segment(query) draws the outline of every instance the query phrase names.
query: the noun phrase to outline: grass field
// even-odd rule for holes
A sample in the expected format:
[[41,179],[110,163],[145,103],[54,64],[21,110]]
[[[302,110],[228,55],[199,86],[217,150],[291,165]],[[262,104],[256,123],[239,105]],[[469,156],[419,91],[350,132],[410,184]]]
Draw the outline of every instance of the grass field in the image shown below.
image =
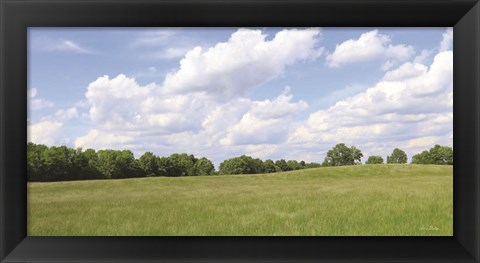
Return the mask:
[[28,184],[28,236],[78,236],[82,235],[105,236],[130,235],[134,236],[209,235],[266,235],[335,236],[342,235],[403,235],[408,236],[439,235],[448,236],[453,234],[453,206],[452,183],[453,166],[417,165],[362,165],[357,166],[321,168],[271,174],[185,177],[167,178],[162,177],[134,179],[61,182]]

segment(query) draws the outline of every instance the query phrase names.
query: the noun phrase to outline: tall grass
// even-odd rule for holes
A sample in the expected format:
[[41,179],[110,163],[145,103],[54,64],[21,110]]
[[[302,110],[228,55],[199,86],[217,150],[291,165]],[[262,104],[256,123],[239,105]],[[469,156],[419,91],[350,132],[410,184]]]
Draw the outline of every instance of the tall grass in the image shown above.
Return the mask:
[[453,235],[452,166],[418,165],[364,165],[356,166],[309,169],[275,174],[154,178],[43,183],[28,183],[28,236],[122,236],[221,235],[232,235],[249,236],[253,235],[336,236],[396,236]]

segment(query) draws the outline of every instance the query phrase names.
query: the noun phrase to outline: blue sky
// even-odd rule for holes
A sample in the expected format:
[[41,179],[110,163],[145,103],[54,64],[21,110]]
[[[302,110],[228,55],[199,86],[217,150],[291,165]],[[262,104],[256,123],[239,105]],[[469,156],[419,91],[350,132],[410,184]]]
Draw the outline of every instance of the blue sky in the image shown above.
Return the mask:
[[363,162],[370,155],[380,155],[385,158],[396,147],[402,148],[409,156],[437,144],[452,146],[453,58],[451,28],[114,28],[30,28],[28,38],[29,113],[28,126],[29,141],[45,144],[98,149],[130,149],[138,156],[147,150],[163,156],[176,152],[185,152],[209,158],[218,166],[221,160],[244,154],[265,159],[291,159],[321,162],[327,151],[340,142],[359,147],[364,153]]

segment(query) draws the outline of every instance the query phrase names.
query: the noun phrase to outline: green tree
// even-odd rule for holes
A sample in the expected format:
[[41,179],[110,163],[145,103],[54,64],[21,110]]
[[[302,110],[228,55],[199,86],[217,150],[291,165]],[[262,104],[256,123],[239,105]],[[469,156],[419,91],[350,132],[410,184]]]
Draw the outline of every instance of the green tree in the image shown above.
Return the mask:
[[431,160],[430,154],[429,152],[425,150],[418,154],[413,155],[412,160],[412,164],[432,164],[433,162],[433,160]]
[[194,167],[197,175],[211,175],[214,170],[214,166],[212,162],[208,159],[204,157],[202,157],[195,162]]
[[289,160],[288,159],[287,164],[289,168],[289,170],[297,170],[301,169],[301,165],[295,160]]
[[382,164],[384,161],[382,157],[378,156],[377,156],[371,155],[373,156],[369,156],[368,161],[367,159],[366,164]]
[[47,169],[44,159],[44,152],[49,149],[47,146],[39,144],[39,145],[29,142],[27,145],[27,177],[29,181],[46,181],[47,179],[46,173]]
[[283,159],[282,159],[275,161],[275,166],[277,167],[277,171],[289,171],[289,167],[287,162]]
[[157,170],[157,175],[160,176],[176,176],[180,173],[179,171],[175,171],[175,167],[171,161],[168,157],[158,157],[156,158]]
[[267,159],[267,160],[263,162],[264,172],[267,173],[272,173],[276,172],[276,169],[275,164],[271,159]]
[[158,169],[156,160],[156,156],[151,152],[145,152],[139,159],[139,164],[145,176],[156,176],[158,173]]
[[98,168],[106,178],[110,179],[127,178],[138,177],[142,176],[141,169],[138,163],[135,159],[133,153],[129,150],[118,151],[116,150],[99,150],[98,153]]
[[[76,165],[78,166],[76,167],[81,167],[80,169],[85,179],[105,179],[105,176],[99,171],[98,166],[98,156],[94,149],[89,149],[77,154],[82,156],[84,158],[78,158],[77,161],[81,163]],[[86,159],[86,163],[85,165],[85,161]]]
[[429,151],[430,157],[433,163],[433,164],[446,165],[453,165],[453,150],[451,147],[441,146],[437,144],[432,148]]
[[265,172],[264,167],[263,161],[261,159],[258,158],[252,159],[250,166],[251,165],[253,168],[254,174],[264,173]]
[[407,163],[407,157],[406,153],[402,150],[398,148],[395,148],[390,156],[387,156],[387,163],[398,164],[402,164]]
[[323,164],[325,166],[337,166],[352,165],[361,164],[361,157],[363,157],[362,151],[354,146],[348,147],[343,143],[339,143],[335,147],[328,151]]
[[42,158],[46,167],[44,178],[48,181],[75,180],[79,178],[76,178],[77,172],[75,168],[74,163],[75,150],[67,148],[66,146],[52,146],[43,152]]
[[426,164],[449,165],[453,165],[453,149],[450,147],[445,146],[441,146],[437,144],[428,151],[422,151],[421,153],[417,154],[412,157],[412,163],[415,164]]
[[229,159],[224,161],[220,164],[219,169],[220,174],[253,174],[258,173],[263,171],[263,164],[260,159],[254,159],[250,156],[242,155],[242,156]]
[[302,169],[306,168],[306,164],[305,161],[302,160],[299,164],[300,164],[300,169]]
[[173,167],[172,176],[192,176],[197,175],[194,165],[197,160],[193,155],[189,155],[185,153],[180,154],[176,153],[170,155],[169,158]]

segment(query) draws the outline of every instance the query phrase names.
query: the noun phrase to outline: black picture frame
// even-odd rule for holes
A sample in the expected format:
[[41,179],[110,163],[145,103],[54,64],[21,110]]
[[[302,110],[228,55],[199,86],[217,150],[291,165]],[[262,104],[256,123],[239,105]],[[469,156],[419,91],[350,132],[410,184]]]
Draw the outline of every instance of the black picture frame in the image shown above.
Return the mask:
[[[139,0],[98,1],[90,0],[0,0],[0,133],[0,262],[176,262],[180,261],[213,262],[440,262],[480,262],[479,172],[480,124],[480,3],[475,0],[323,0],[318,1],[310,0],[165,0],[161,1]],[[27,237],[26,181],[27,55],[27,28],[31,26],[58,27],[81,27],[200,26],[204,27],[215,26],[268,26],[405,27],[454,26],[454,32],[454,237]]]

